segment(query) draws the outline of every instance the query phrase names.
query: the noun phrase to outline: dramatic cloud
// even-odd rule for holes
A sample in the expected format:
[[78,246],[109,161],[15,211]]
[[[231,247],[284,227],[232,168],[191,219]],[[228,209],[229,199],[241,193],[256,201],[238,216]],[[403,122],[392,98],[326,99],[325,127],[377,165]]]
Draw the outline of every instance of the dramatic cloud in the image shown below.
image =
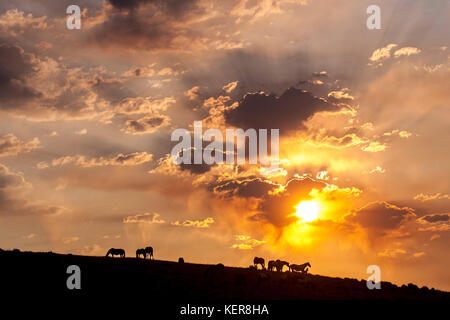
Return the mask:
[[90,42],[96,45],[100,45],[104,47],[117,46],[131,50],[144,50],[173,49],[181,47],[181,43],[189,44],[185,39],[189,38],[189,31],[188,24],[190,20],[200,17],[204,13],[204,9],[197,0],[177,1],[151,0],[140,0],[126,1],[113,0],[109,1],[110,6],[104,7],[105,20],[92,28],[88,37]]
[[187,220],[181,221],[181,222],[177,220],[177,221],[171,223],[172,225],[177,226],[187,227],[200,228],[209,228],[211,224],[215,222],[214,218],[209,217],[202,220]]
[[258,209],[259,213],[253,216],[252,219],[259,220],[264,220],[276,226],[285,226],[297,220],[297,218],[290,216],[295,212],[295,208],[299,203],[300,201],[313,199],[311,193],[314,189],[318,191],[325,189],[328,185],[324,182],[315,180],[308,177],[304,177],[300,178],[295,178],[290,180],[277,192],[264,198],[260,204]]
[[356,210],[352,213],[346,216],[346,221],[356,223],[366,229],[379,233],[384,234],[388,231],[397,229],[404,223],[416,216],[416,215],[413,209],[406,207],[401,208],[386,202],[372,202]]
[[395,51],[394,56],[397,58],[401,56],[408,56],[418,54],[422,51],[421,50],[417,48],[413,47],[404,47],[400,49]]
[[450,195],[446,194],[439,193],[433,194],[426,194],[420,193],[414,197],[414,200],[418,200],[424,202],[433,200],[450,199]]
[[42,30],[47,28],[47,22],[46,24],[47,17],[45,16],[35,18],[32,13],[25,14],[25,13],[16,9],[6,11],[3,15],[0,16],[0,30],[6,33],[11,36],[17,36],[23,34],[24,30],[29,28]]
[[[107,166],[134,166],[138,165],[152,161],[153,155],[146,152],[133,152],[135,153],[123,154],[119,154],[115,156],[108,158],[101,157],[97,158],[91,158],[89,159],[84,156],[80,155],[72,156],[68,156],[57,158],[51,161],[51,166],[62,166],[73,165],[85,168]],[[39,163],[37,168],[47,168],[46,163]]]
[[234,81],[229,83],[223,87],[222,86],[222,90],[223,90],[227,93],[229,93],[233,91],[237,86],[238,85],[238,81]]
[[134,134],[145,134],[152,133],[164,126],[168,125],[169,121],[169,117],[162,115],[150,115],[142,117],[136,120],[126,120],[126,128],[123,130],[127,133]]
[[35,149],[39,147],[40,143],[39,139],[35,137],[32,141],[26,142],[22,141],[12,134],[8,134],[0,137],[0,157],[11,155],[16,155],[22,152],[28,152]]
[[225,119],[228,124],[241,128],[253,128],[257,129],[262,128],[277,128],[283,131],[300,130],[304,128],[304,122],[310,118],[316,113],[322,111],[336,111],[340,108],[326,101],[326,100],[315,97],[310,93],[300,89],[290,88],[279,97],[273,94],[257,93],[246,94],[236,107],[225,111]]
[[115,106],[114,110],[116,113],[120,113],[129,115],[136,114],[151,114],[155,116],[158,115],[159,112],[164,111],[172,104],[176,102],[173,98],[169,97],[161,99],[154,99],[150,97],[127,97],[122,99],[121,99],[119,103]]
[[200,96],[200,88],[199,86],[195,86],[185,92],[185,96],[190,100],[194,100]]
[[71,68],[49,57],[40,58],[25,52],[22,48],[0,43],[0,62],[4,67],[0,72],[0,109],[17,116],[36,119],[73,118],[91,118],[100,113],[103,103],[95,104],[98,96],[94,89],[96,83],[91,81],[89,73],[77,68]]
[[156,213],[144,213],[142,214],[138,214],[130,216],[128,216],[123,219],[123,223],[137,223],[156,224],[161,224],[166,222],[164,220],[160,218],[160,214]]
[[[69,0],[0,0],[0,160],[0,221],[3,228],[0,238],[3,247],[100,255],[113,245],[129,251],[150,242],[164,259],[173,260],[182,252],[191,261],[221,261],[226,265],[247,266],[255,254],[294,262],[306,259],[314,261],[313,273],[357,277],[368,264],[390,263],[383,280],[397,282],[412,281],[448,290],[448,232],[450,228],[448,209],[448,124],[449,50],[445,39],[449,38],[448,0],[421,1],[405,0],[410,5],[396,6],[385,0],[382,16],[394,16],[368,42],[364,8],[359,1],[343,0],[330,12],[328,1],[306,0],[130,0],[76,1],[82,10],[81,30],[67,30],[65,20]],[[252,164],[174,164],[170,157],[170,132],[177,128],[191,129],[194,120],[202,120],[203,127],[224,130],[233,128],[280,129],[280,164],[277,170]]]
[[372,153],[379,152],[386,150],[387,146],[387,145],[384,144],[377,141],[373,141],[375,142],[370,142],[369,145],[362,147],[361,150],[368,152],[374,152]]
[[245,235],[236,235],[235,240],[239,243],[233,244],[231,248],[242,250],[250,250],[260,246],[266,243],[266,241],[262,240],[253,239],[249,236]]
[[261,198],[268,195],[268,193],[277,189],[281,186],[269,180],[257,177],[251,176],[252,177],[247,177],[230,180],[225,179],[218,181],[210,186],[214,193],[227,197],[243,197],[248,198],[250,197]]
[[355,99],[353,96],[348,93],[349,89],[348,88],[344,88],[342,89],[337,91],[333,91],[328,94],[328,98],[329,97],[336,99],[334,101],[344,100],[351,101]]
[[30,74],[35,73],[35,64],[31,56],[24,53],[24,51],[19,47],[0,43],[0,65],[2,65],[0,72],[0,109],[6,110],[10,110],[18,107],[18,104],[28,101],[41,96],[41,94],[29,86],[26,79]]
[[449,221],[450,219],[450,214],[430,214],[432,215],[427,215],[420,218],[419,220],[424,221],[426,221],[430,223],[444,221]]
[[379,251],[378,256],[382,257],[395,258],[405,255],[407,253],[406,251],[402,249],[397,248],[395,249],[386,249],[382,252],[380,252]]
[[380,65],[383,63],[382,62],[391,57],[391,50],[399,45],[395,44],[390,44],[382,48],[377,49],[374,51],[369,59],[372,63],[372,64],[376,64]]
[[[442,232],[450,230],[450,215],[449,213],[445,213],[443,214],[431,214],[420,217],[417,221],[420,225],[421,226],[417,229],[420,231]],[[431,240],[438,238],[436,237],[438,236],[434,235]]]

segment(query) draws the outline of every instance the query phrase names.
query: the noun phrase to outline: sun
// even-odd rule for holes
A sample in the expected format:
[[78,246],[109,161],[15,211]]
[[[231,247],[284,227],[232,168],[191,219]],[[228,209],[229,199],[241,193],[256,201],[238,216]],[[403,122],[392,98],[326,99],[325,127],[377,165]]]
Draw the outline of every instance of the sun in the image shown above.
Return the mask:
[[301,201],[296,207],[296,211],[295,215],[301,219],[300,222],[310,222],[315,220],[318,219],[319,215],[320,207],[317,201],[311,200],[309,201]]

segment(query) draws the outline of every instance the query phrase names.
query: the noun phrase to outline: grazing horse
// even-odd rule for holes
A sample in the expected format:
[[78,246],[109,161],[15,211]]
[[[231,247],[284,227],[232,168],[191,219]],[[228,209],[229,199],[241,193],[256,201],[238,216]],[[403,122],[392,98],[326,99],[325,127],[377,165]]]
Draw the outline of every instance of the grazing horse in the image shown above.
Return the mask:
[[290,271],[294,271],[299,272],[306,273],[308,272],[308,268],[306,267],[311,267],[310,263],[308,262],[301,265],[293,264],[292,263],[289,267]]
[[145,248],[145,252],[148,254],[150,259],[154,259],[153,254],[153,248],[150,246],[149,246]]
[[257,265],[260,264],[263,270],[265,270],[265,262],[264,258],[256,257],[254,257],[253,263],[254,261],[254,265],[257,269]]
[[277,260],[275,262],[275,267],[277,271],[278,272],[282,272],[283,267],[286,265],[288,268],[289,266],[289,262],[285,261]]
[[136,258],[138,259],[140,255],[142,255],[144,260],[145,260],[147,254],[145,250],[146,249],[137,249],[136,252]]
[[270,260],[268,263],[268,269],[269,271],[273,271],[275,267],[275,262],[274,260]]
[[125,258],[125,251],[124,249],[120,249],[110,248],[107,253],[106,256],[112,255],[110,256],[113,257],[116,255],[119,255],[121,258]]

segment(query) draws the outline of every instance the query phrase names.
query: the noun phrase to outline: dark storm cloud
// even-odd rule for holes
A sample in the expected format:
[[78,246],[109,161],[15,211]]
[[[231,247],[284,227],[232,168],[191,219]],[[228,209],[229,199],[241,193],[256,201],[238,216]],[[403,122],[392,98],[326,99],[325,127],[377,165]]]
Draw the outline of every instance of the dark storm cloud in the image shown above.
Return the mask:
[[[60,64],[56,63],[52,64],[47,60],[41,60],[37,57],[26,52],[21,48],[17,46],[10,46],[4,43],[0,45],[0,64],[2,67],[0,70],[0,110],[5,110],[13,114],[41,118],[45,118],[51,113],[56,113],[76,117],[90,112],[85,99],[90,93],[90,88],[84,88],[83,83],[84,79],[73,76],[68,76],[68,69]],[[48,86],[43,85],[48,81],[52,81],[54,86]],[[36,89],[40,85],[40,90]]]
[[126,10],[133,10],[146,5],[154,5],[155,8],[161,11],[171,15],[176,16],[182,15],[191,10],[195,10],[197,7],[198,0],[182,0],[184,1],[176,0],[107,0],[114,8]]
[[34,65],[30,56],[26,55],[22,49],[16,46],[12,46],[2,43],[0,46],[0,65],[2,66],[0,70],[0,109],[11,109],[15,108],[17,103],[28,101],[40,96],[40,93],[36,91],[25,83],[25,80],[28,75],[35,72]]
[[210,186],[210,188],[214,193],[228,197],[232,197],[236,196],[246,198],[254,197],[257,198],[261,198],[268,195],[269,191],[273,191],[281,186],[280,185],[269,180],[253,176],[235,179],[223,180],[215,183]]
[[256,93],[248,94],[241,100],[236,108],[225,111],[225,119],[228,124],[241,128],[278,128],[282,131],[301,130],[304,126],[304,122],[318,112],[338,110],[339,108],[323,99],[315,97],[310,93],[301,89],[290,88],[279,97],[273,94]]
[[133,134],[151,133],[157,130],[157,129],[166,125],[169,123],[169,119],[166,115],[161,115],[155,114],[157,115],[148,115],[136,120],[127,120],[125,124],[126,125],[125,132]]
[[121,9],[125,9],[129,10],[138,8],[140,5],[151,1],[145,0],[108,0],[109,3],[116,8]]
[[416,216],[413,209],[406,207],[401,208],[383,201],[384,202],[372,202],[356,210],[351,214],[346,216],[346,221],[356,223],[367,229],[383,233],[389,230],[393,230],[399,228],[403,223]]
[[203,9],[198,6],[198,0],[181,1],[171,0],[167,1],[161,0],[135,0],[131,1],[119,0],[108,0],[112,7],[106,10],[107,20],[93,28],[87,39],[92,43],[104,46],[117,46],[132,50],[136,49],[141,50],[147,50],[175,48],[174,40],[178,37],[185,36],[190,32],[184,27],[183,23],[193,17],[204,13]]
[[210,171],[212,166],[204,163],[200,164],[185,164],[183,163],[179,165],[181,170],[190,172],[192,174],[202,174],[207,172]]
[[[210,165],[203,162],[201,164],[197,164],[193,163],[189,164],[181,163],[179,166],[180,170],[190,172],[191,174],[195,174],[197,175],[205,173],[211,170],[211,169],[218,164],[214,164]],[[194,162],[194,155],[195,149],[191,147],[190,153],[191,151],[191,162]],[[203,146],[202,151],[202,155],[205,150]],[[216,150],[215,152],[220,152]],[[224,156],[222,153],[222,157]],[[185,151],[188,152],[190,151]]]
[[427,215],[420,218],[420,220],[424,220],[430,223],[445,221],[449,221],[450,219],[450,214],[434,214],[430,215]]

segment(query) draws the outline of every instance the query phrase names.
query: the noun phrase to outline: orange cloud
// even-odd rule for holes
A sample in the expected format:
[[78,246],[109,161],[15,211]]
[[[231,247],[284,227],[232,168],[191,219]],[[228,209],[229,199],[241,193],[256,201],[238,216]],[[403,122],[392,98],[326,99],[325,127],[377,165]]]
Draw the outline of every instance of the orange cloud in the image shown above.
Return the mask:
[[209,228],[211,224],[215,222],[214,218],[209,217],[202,220],[185,220],[181,222],[177,220],[177,221],[171,223],[172,225],[177,226],[187,227],[200,228]]
[[150,213],[146,213],[133,215],[132,216],[128,216],[123,219],[123,223],[137,223],[156,224],[161,224],[166,222],[162,219],[160,219],[160,214],[156,213]]

